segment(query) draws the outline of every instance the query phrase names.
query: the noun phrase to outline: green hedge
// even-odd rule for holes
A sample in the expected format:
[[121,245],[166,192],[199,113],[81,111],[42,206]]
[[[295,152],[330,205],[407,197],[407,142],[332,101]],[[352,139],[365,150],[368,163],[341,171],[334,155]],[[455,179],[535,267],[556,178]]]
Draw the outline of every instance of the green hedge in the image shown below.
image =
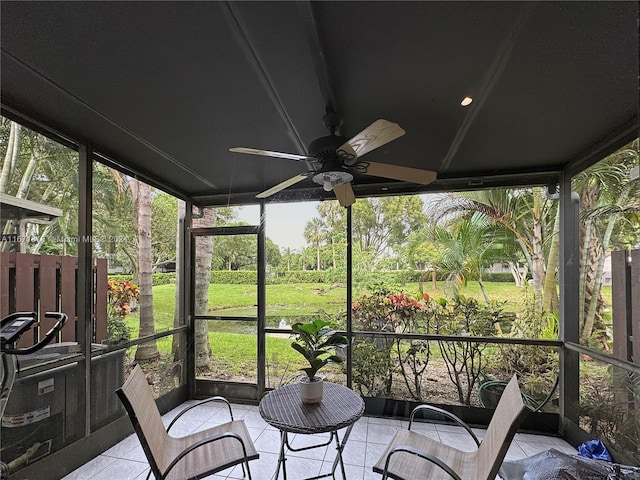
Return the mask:
[[[272,272],[267,275],[267,284],[323,283],[337,283],[346,282],[346,271],[339,269],[332,269],[323,271],[296,271]],[[371,284],[382,280],[400,285],[419,282],[422,277],[423,282],[431,282],[431,272],[413,271],[389,271],[385,272],[356,272],[354,276],[354,283],[364,285]],[[211,271],[210,284],[255,284],[257,279],[257,272],[241,270],[235,271],[224,270],[220,271]],[[156,273],[152,274],[153,285],[175,284],[176,272]],[[487,273],[482,276],[484,280],[490,282],[514,282],[511,273]],[[107,276],[111,280],[132,282],[132,275],[115,274]],[[437,281],[445,281],[448,273],[440,271],[437,275]]]
[[224,270],[220,271],[211,271],[210,283],[215,284],[256,284],[257,280],[257,271],[233,270]]
[[[176,280],[176,272],[171,272],[169,273],[152,273],[152,282],[153,286],[163,285],[170,284],[175,284]],[[120,282],[124,281],[131,282],[133,281],[133,275],[129,274],[112,274],[107,276],[109,280],[115,280]]]
[[509,272],[503,272],[499,273],[483,273],[483,281],[494,282],[511,283],[515,281],[514,280],[513,275]]

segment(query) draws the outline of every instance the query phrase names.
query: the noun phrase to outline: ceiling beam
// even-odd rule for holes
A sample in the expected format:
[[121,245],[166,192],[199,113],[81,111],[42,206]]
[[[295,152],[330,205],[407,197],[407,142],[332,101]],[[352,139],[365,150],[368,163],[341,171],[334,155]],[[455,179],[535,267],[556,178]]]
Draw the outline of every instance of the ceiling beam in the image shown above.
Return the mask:
[[316,3],[307,1],[298,3],[298,8],[305,30],[310,53],[321,94],[325,104],[325,113],[338,112],[339,110],[336,103],[336,99],[327,62],[327,58],[326,53],[321,41],[321,34],[316,15],[314,11]]
[[278,92],[273,81],[270,77],[260,56],[257,49],[253,44],[248,33],[248,29],[243,23],[231,2],[224,2],[222,9],[226,16],[227,21],[237,41],[247,60],[254,69],[268,96],[291,134],[293,140],[299,150],[300,154],[307,155],[306,146],[301,137]]

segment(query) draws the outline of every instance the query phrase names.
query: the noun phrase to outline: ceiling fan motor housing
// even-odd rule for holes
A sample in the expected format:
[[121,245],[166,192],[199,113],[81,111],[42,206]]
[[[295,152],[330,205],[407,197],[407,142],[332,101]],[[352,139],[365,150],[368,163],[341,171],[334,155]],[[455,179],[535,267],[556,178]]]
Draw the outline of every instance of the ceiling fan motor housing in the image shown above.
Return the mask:
[[309,156],[315,157],[322,162],[326,160],[334,159],[338,158],[336,151],[343,144],[349,140],[345,137],[334,135],[327,135],[329,136],[322,137],[315,140],[309,145]]

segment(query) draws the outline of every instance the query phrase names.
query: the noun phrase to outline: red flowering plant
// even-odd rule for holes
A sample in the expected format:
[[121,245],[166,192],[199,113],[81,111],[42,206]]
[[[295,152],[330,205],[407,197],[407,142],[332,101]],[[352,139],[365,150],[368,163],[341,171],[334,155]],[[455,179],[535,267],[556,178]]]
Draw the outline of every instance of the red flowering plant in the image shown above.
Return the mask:
[[[400,371],[413,398],[420,398],[421,377],[427,366],[429,355],[428,341],[409,339],[374,338],[357,342],[354,348],[354,380],[361,392],[366,392],[370,395],[375,394],[389,394],[393,379],[394,372]],[[406,293],[378,287],[371,289],[375,292],[362,294],[352,306],[353,319],[363,330],[389,332],[416,332],[422,329],[417,325],[429,311],[429,298],[427,294],[414,296]],[[379,378],[383,379],[381,386]]]
[[108,280],[107,305],[108,320],[107,325],[107,343],[116,344],[129,340],[130,330],[124,319],[131,311],[133,304],[140,294],[138,286],[130,282],[124,281]]
[[429,301],[428,294],[414,297],[406,293],[378,292],[374,293],[363,293],[352,305],[353,320],[364,330],[372,331],[387,331],[391,332],[404,331],[415,331],[416,327],[415,323],[420,313],[425,312]]
[[387,296],[383,295],[362,293],[356,302],[353,302],[352,307],[353,320],[362,330],[371,331],[395,331],[395,326],[390,316],[390,305]]
[[390,313],[391,318],[398,328],[399,327],[404,331],[416,331],[416,321],[420,313],[424,312],[426,308],[426,302],[422,299],[414,298],[411,296],[404,293],[396,293],[387,296],[391,308]]

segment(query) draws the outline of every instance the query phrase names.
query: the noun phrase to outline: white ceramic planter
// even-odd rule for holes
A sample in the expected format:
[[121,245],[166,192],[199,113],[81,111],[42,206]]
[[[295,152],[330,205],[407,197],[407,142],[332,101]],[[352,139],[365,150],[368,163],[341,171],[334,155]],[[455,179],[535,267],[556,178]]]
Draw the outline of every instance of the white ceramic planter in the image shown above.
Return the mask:
[[304,404],[311,404],[318,403],[322,400],[323,392],[323,377],[318,376],[314,377],[314,381],[312,383],[307,376],[302,376],[299,381],[300,387],[300,395],[301,399]]

